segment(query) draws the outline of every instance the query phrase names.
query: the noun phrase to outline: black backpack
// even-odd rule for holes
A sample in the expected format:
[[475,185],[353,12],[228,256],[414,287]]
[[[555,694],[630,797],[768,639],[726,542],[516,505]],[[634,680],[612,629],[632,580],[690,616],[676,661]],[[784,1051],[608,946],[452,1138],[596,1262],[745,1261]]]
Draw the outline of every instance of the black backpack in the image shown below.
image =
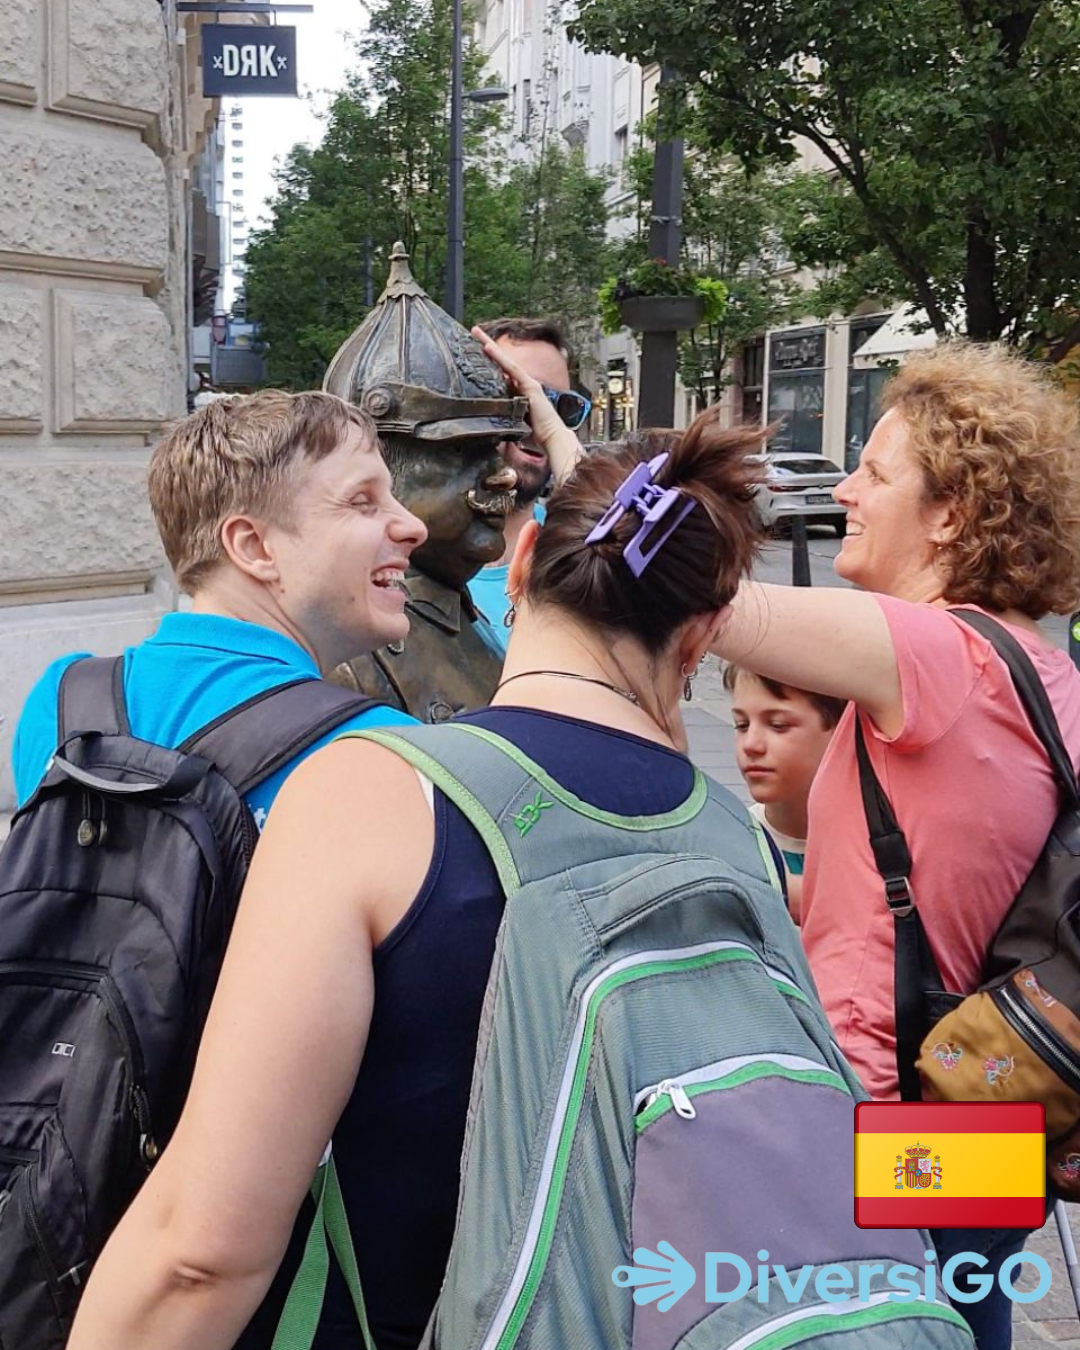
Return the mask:
[[37,791],[15,816],[0,858],[0,1350],[63,1350],[82,1288],[96,1257],[177,1124],[258,829],[242,796],[332,729],[375,703],[319,680],[299,680],[254,697],[171,750],[131,737],[123,696],[123,660],[90,658],[67,668],[59,692],[58,748]]

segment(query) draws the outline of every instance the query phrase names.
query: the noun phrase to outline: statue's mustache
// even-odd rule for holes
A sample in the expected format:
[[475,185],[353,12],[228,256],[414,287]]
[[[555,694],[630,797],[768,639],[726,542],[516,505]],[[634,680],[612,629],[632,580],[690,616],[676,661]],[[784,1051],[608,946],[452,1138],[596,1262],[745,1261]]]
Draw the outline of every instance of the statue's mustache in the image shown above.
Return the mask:
[[508,492],[499,492],[481,495],[473,488],[467,494],[467,501],[469,508],[480,515],[505,516],[513,511],[516,500],[516,493],[512,490]]

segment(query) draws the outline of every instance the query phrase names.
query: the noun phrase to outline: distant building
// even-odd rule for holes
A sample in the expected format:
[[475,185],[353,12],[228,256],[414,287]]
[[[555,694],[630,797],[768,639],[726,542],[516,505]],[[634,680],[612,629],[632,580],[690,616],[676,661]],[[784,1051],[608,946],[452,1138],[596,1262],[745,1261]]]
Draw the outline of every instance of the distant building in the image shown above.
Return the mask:
[[[610,55],[589,53],[567,38],[562,0],[480,0],[474,37],[487,57],[488,74],[510,93],[508,151],[516,159],[534,159],[548,138],[583,150],[588,168],[614,170],[607,201],[613,217],[632,200],[621,171],[625,158],[638,140],[640,123],[653,105],[658,73]],[[592,434],[602,438],[617,434],[632,420],[638,361],[637,347],[629,332],[602,339],[597,328],[594,357],[598,370]],[[630,217],[611,221],[616,236],[634,228]]]
[[245,139],[246,110],[243,103],[232,102],[222,111],[219,123],[224,140],[225,176],[230,211],[229,258],[225,268],[223,310],[230,313],[238,292],[242,290],[245,271],[245,256],[249,235],[249,213],[247,161],[248,155]]
[[200,173],[200,156],[213,139],[216,106],[200,97],[199,26],[206,16],[176,13],[176,0],[105,0],[100,4],[19,0],[1,4],[4,48],[0,54],[0,155],[5,177],[0,195],[0,423],[3,487],[0,497],[0,713],[0,811],[11,806],[10,740],[24,697],[48,661],[72,648],[112,654],[145,635],[177,600],[146,502],[145,477],[149,449],[165,423],[186,411],[191,386],[191,332],[195,314],[216,304],[221,263],[221,226],[215,207],[216,180]]

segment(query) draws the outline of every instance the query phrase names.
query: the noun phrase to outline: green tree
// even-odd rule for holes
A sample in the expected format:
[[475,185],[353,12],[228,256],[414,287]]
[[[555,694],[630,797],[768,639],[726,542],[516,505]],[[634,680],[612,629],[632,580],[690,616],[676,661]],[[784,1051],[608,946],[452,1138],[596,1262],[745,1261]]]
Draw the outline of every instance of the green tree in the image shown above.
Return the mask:
[[[248,315],[259,322],[271,381],[292,389],[317,386],[332,356],[380,292],[393,240],[404,240],[418,281],[437,299],[442,295],[445,269],[449,139],[446,115],[450,73],[450,0],[383,0],[371,11],[368,30],[357,46],[357,67],[328,110],[324,137],[318,148],[294,147],[279,170],[269,226],[254,235],[247,254]],[[538,169],[501,163],[500,110],[466,103],[465,262],[466,319],[540,311],[579,327],[583,296],[595,290],[595,271],[603,266],[604,178],[588,173],[581,159],[559,152]],[[470,50],[465,61],[466,89],[483,82],[483,57]]]
[[610,181],[608,173],[588,171],[582,148],[566,148],[547,136],[542,137],[535,161],[515,165],[506,184],[512,199],[503,217],[510,228],[521,267],[513,303],[502,312],[545,316],[556,320],[578,352],[587,351],[598,333],[596,292],[610,266],[611,250],[606,238],[608,213],[604,198]]
[[794,192],[803,216],[790,236],[796,260],[830,270],[822,296],[847,302],[867,294],[907,300],[925,310],[936,332],[955,330],[979,340],[1000,339],[1055,359],[1080,339],[1080,147],[1069,120],[1080,99],[1080,7],[1065,0],[879,0],[777,0],[763,7],[758,0],[583,0],[575,31],[592,49],[616,52],[642,62],[658,61],[682,77],[683,115],[698,140],[734,153],[747,168],[791,163],[805,148],[826,171],[802,178]]

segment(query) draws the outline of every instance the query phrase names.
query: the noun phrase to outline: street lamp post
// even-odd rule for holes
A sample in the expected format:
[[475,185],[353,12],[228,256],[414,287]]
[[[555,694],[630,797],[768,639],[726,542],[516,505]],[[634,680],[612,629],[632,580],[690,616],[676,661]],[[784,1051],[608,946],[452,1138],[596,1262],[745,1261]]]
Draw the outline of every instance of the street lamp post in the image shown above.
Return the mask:
[[[682,223],[684,143],[682,139],[662,139],[655,144],[651,217],[648,248],[649,258],[664,258],[673,266],[678,266],[682,242]],[[678,333],[674,332],[644,332],[642,339],[638,425],[644,427],[670,427],[674,420],[674,400],[678,358]],[[672,71],[662,69],[660,81],[660,99],[673,78]]]
[[463,165],[463,69],[462,0],[453,0],[452,15],[452,48],[449,149],[448,250],[444,307],[449,314],[460,322],[463,312],[463,246],[464,238]]
[[505,88],[489,87],[463,93],[463,55],[462,0],[453,0],[449,148],[448,245],[444,309],[460,322],[463,316],[464,288],[464,205],[463,104],[466,99],[476,103],[500,101],[510,96]]

